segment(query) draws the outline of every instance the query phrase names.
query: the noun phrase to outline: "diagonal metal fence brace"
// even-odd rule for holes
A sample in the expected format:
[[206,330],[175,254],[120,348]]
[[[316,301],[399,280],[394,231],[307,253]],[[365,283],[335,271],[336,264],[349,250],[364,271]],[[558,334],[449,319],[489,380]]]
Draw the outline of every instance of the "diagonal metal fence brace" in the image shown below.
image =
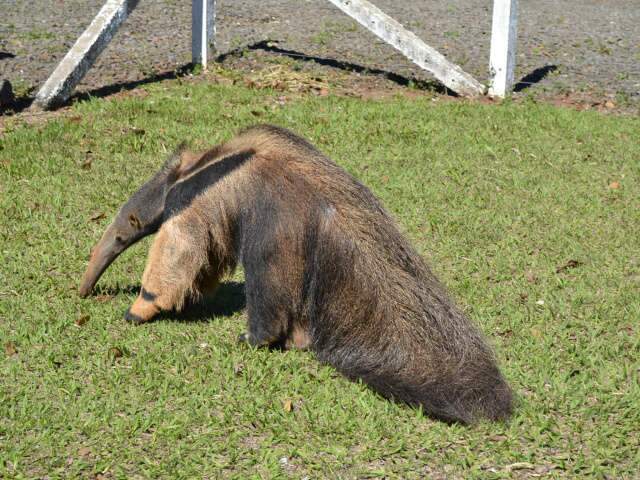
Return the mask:
[[107,0],[102,8],[88,27],[78,39],[36,95],[34,103],[37,107],[48,109],[64,103],[70,96],[74,88],[80,81],[115,34],[120,26],[137,4],[139,0]]
[[398,22],[367,1],[363,0],[328,0],[345,13],[353,18],[377,36],[397,49],[421,68],[430,72],[449,89],[463,96],[479,96],[485,93],[486,88],[469,74],[465,72],[458,66],[450,62],[440,53],[425,43],[413,33],[407,30]]

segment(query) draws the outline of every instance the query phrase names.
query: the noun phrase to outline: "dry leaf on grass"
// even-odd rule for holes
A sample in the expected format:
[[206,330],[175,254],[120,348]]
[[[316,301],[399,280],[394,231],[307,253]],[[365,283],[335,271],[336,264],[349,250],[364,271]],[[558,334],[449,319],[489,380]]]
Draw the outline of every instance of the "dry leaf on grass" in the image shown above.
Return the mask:
[[6,356],[12,356],[18,353],[17,347],[16,346],[14,342],[9,342],[5,343],[4,348]]
[[528,462],[517,462],[512,464],[504,466],[507,472],[511,472],[515,470],[532,470],[536,467],[534,465]]
[[75,325],[79,327],[80,327],[87,323],[87,322],[90,318],[90,316],[85,314],[86,315],[82,315],[75,320]]
[[557,273],[561,273],[567,271],[567,270],[579,267],[583,263],[578,260],[572,259],[560,266],[557,267],[556,272]]
[[108,352],[110,357],[114,359],[117,359],[122,357],[123,356],[123,352],[117,347],[111,347]]
[[283,407],[284,411],[288,413],[292,411],[293,409],[293,404],[292,400],[285,400],[283,403]]
[[99,212],[94,214],[90,217],[91,222],[92,221],[98,221],[105,218],[106,216],[107,215],[103,212]]
[[78,456],[83,457],[87,457],[91,455],[91,449],[88,447],[81,447],[78,451]]
[[141,136],[145,134],[146,130],[141,128],[133,127],[125,127],[121,129],[122,134],[132,133],[135,135]]

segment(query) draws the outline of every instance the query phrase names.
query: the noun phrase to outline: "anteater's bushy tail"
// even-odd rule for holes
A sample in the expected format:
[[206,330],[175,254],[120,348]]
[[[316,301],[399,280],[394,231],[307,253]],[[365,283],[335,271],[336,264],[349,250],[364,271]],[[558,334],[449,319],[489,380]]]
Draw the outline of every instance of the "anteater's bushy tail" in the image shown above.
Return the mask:
[[464,372],[449,372],[426,381],[406,380],[399,376],[376,375],[372,372],[360,378],[385,397],[400,400],[412,405],[421,406],[426,414],[443,421],[470,424],[482,418],[494,421],[506,420],[511,415],[513,399],[511,390],[495,366],[490,366],[474,371],[467,366]]
[[471,424],[483,418],[493,421],[507,420],[512,413],[513,403],[512,391],[502,376],[494,360],[490,351],[483,349],[474,356],[461,362],[449,361],[442,357],[437,365],[419,365],[418,358],[401,355],[407,363],[403,365],[399,361],[397,348],[394,352],[366,352],[352,346],[348,352],[333,350],[320,355],[321,360],[331,364],[348,377],[352,379],[360,379],[384,397],[404,402],[413,406],[422,407],[425,413],[431,417],[451,423],[456,422]]

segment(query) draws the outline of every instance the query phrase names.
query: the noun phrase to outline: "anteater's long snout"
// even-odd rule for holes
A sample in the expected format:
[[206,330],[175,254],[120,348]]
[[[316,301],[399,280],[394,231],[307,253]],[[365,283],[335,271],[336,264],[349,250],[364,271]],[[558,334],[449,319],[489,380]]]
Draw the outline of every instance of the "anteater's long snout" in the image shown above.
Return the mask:
[[99,242],[93,249],[91,255],[90,260],[82,280],[79,290],[79,296],[84,297],[89,295],[103,273],[109,266],[124,250],[126,246],[122,239],[117,238],[112,228],[108,228]]

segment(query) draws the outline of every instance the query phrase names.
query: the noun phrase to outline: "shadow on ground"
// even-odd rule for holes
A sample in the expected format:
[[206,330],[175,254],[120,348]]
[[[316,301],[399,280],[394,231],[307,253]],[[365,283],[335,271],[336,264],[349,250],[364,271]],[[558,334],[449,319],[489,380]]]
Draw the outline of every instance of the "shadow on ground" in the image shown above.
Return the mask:
[[[398,85],[455,97],[457,94],[436,81],[427,81],[408,77],[382,69],[368,67],[354,63],[325,57],[320,57],[278,47],[277,42],[269,40],[263,40],[247,46],[235,49],[231,51],[220,55],[213,60],[218,63],[224,63],[228,58],[241,57],[244,51],[259,50],[305,62],[309,62],[342,71],[382,77]],[[116,83],[74,94],[57,108],[68,106],[74,102],[106,97],[118,93],[133,90],[145,85],[179,78],[188,75],[194,71],[194,66],[191,62],[170,71],[154,74],[140,80]],[[29,108],[32,104],[35,97],[29,91],[29,96],[17,98],[10,107],[5,107],[3,113],[19,113]]]
[[183,77],[190,74],[194,71],[194,65],[191,63],[187,63],[173,70],[160,73],[155,73],[145,78],[139,80],[127,82],[121,82],[101,87],[84,92],[72,95],[65,105],[67,105],[74,101],[83,101],[92,98],[103,98],[120,92],[132,90],[148,84],[157,83],[168,80],[172,80]]
[[554,72],[558,70],[558,65],[546,65],[536,69],[522,78],[520,81],[515,84],[514,88],[514,92],[520,92],[542,81],[545,77]]
[[[185,322],[208,322],[218,317],[230,317],[246,308],[246,302],[243,283],[230,281],[221,283],[215,294],[204,298],[195,303],[187,304],[181,312],[163,312],[153,320],[165,320]],[[141,289],[140,285],[126,285],[128,286],[103,287],[97,286],[90,297],[100,302],[102,298],[122,295],[138,295]]]
[[[278,41],[268,40],[263,40],[247,46],[238,48],[218,56],[213,60],[217,63],[223,64],[228,59],[241,57],[244,52],[258,50],[304,62],[310,62],[323,66],[347,72],[382,77],[400,86],[456,97],[459,96],[437,81],[427,81],[408,77],[389,71],[377,68],[371,68],[351,62],[306,54],[298,51],[281,48],[277,45]],[[164,81],[177,79],[193,73],[195,66],[191,63],[187,63],[173,70],[155,74],[139,80],[127,82],[121,82],[96,88],[85,92],[76,93],[60,106],[67,106],[77,101],[84,101],[94,98],[102,98],[118,93],[133,90],[145,85]],[[545,65],[524,76],[514,87],[514,92],[520,92],[540,82],[550,74],[558,70],[558,65]],[[32,105],[34,98],[29,91],[30,96],[16,98],[10,107],[4,107],[0,113],[19,113],[27,109]]]
[[194,304],[188,305],[180,312],[168,312],[160,314],[156,320],[169,320],[183,322],[208,322],[214,320],[218,317],[229,317],[241,311],[245,308],[246,304],[244,289],[244,283],[231,281],[222,283],[214,295],[204,298],[200,301]]
[[[193,64],[189,63],[179,67],[173,70],[151,75],[145,78],[135,81],[115,83],[84,92],[79,92],[74,94],[65,102],[56,106],[53,110],[68,106],[77,101],[86,101],[92,98],[103,98],[118,93],[133,90],[145,85],[179,78],[187,75],[192,72],[194,68]],[[26,97],[19,97],[14,100],[13,104],[0,110],[0,114],[5,113],[19,113],[30,108],[33,103],[35,96],[30,95]],[[36,91],[30,93],[36,93]]]
[[[284,56],[301,61],[314,63],[343,71],[370,75],[381,76],[401,86],[410,86],[417,89],[432,91],[444,95],[457,96],[457,94],[438,82],[413,79],[382,69],[366,67],[355,63],[328,58],[309,55],[293,50],[284,49],[277,46],[277,41],[264,40],[246,47],[249,50],[260,50]],[[242,50],[235,50],[220,56],[218,61],[223,62],[228,56],[240,54]]]

